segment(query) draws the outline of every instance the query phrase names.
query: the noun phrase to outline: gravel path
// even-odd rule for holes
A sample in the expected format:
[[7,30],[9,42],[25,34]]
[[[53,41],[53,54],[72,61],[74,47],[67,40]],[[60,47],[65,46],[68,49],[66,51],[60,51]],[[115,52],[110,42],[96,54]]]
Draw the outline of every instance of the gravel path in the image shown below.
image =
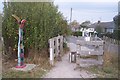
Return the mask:
[[44,77],[45,78],[94,78],[97,77],[93,74],[87,71],[78,69],[74,70],[75,67],[76,69],[76,64],[74,63],[70,63],[68,57],[69,59],[68,55],[69,57],[69,54],[67,54],[62,57],[62,61],[56,63],[55,66],[56,67],[54,67],[50,70],[51,71],[47,73]]

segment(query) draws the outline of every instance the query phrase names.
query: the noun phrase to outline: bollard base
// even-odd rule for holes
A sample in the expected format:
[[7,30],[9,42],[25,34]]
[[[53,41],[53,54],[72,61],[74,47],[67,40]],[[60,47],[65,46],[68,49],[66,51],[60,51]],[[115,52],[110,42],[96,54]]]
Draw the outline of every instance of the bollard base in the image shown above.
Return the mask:
[[12,70],[23,71],[29,71],[35,68],[37,66],[34,64],[25,64],[27,65],[19,66],[18,66],[11,68]]
[[21,66],[17,66],[14,68],[23,68],[27,66],[25,64]]

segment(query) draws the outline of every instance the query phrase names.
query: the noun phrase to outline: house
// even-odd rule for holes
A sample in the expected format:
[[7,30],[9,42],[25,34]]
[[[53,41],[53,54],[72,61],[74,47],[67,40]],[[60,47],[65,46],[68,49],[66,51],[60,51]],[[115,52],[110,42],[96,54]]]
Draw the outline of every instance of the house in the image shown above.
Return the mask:
[[80,31],[80,26],[78,25],[76,26],[70,26],[70,28],[73,32]]
[[96,29],[97,25],[98,26],[102,28],[102,32],[105,33],[113,33],[115,26],[114,22],[113,21],[109,22],[100,22],[99,20],[99,22],[92,24],[89,26],[87,27]]
[[90,37],[95,36],[96,32],[97,33],[94,28],[81,28],[80,31],[82,32],[82,36],[86,37]]

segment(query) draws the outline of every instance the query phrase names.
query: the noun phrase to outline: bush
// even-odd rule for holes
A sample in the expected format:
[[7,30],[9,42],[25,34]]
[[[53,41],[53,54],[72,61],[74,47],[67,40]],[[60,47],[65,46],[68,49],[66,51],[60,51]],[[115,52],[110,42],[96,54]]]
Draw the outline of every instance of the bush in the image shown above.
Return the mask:
[[73,32],[73,35],[79,37],[77,36],[82,36],[82,32],[78,31],[77,32]]
[[16,20],[12,17],[12,13],[13,14],[17,15],[21,19],[26,19],[27,21],[26,25],[24,29],[24,41],[25,51],[30,51],[25,49],[32,49],[36,51],[41,51],[41,49],[48,48],[48,40],[53,37],[57,36],[59,34],[64,35],[68,33],[67,22],[64,18],[62,14],[58,11],[58,7],[53,4],[54,3],[48,2],[32,2],[18,3],[14,2],[10,2],[8,3],[4,3],[4,9],[3,11],[4,13],[2,27],[2,35],[4,39],[4,43],[5,45],[6,51],[9,51],[9,47],[13,48],[11,49],[13,50],[17,50],[18,38],[18,24],[14,21]]

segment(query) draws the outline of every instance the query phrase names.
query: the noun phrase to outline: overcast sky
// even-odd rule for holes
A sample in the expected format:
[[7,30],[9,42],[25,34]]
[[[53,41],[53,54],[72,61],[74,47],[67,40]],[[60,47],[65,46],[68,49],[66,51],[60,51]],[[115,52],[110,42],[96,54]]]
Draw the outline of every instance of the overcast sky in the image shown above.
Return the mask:
[[72,20],[76,20],[81,23],[82,22],[88,20],[89,20],[93,23],[99,20],[106,22],[111,21],[112,21],[114,16],[117,15],[118,11],[118,0],[65,0],[67,1],[63,0],[55,0],[55,5],[58,5],[59,9],[59,12],[60,10],[69,22],[70,18],[70,8],[72,8]]
[[[55,5],[58,5],[59,9],[60,12],[63,13],[64,16],[69,22],[70,18],[70,11],[71,7],[73,9],[72,12],[72,20],[76,20],[81,23],[82,22],[88,20],[92,21],[90,22],[95,22],[99,20],[107,22],[108,21],[112,21],[114,16],[117,15],[118,11],[118,1],[120,0],[54,0]],[[0,12],[1,12],[3,8],[2,1],[3,1],[5,0],[0,0]]]
[[2,2],[4,1],[2,0],[0,0],[0,12],[2,12],[3,6]]

